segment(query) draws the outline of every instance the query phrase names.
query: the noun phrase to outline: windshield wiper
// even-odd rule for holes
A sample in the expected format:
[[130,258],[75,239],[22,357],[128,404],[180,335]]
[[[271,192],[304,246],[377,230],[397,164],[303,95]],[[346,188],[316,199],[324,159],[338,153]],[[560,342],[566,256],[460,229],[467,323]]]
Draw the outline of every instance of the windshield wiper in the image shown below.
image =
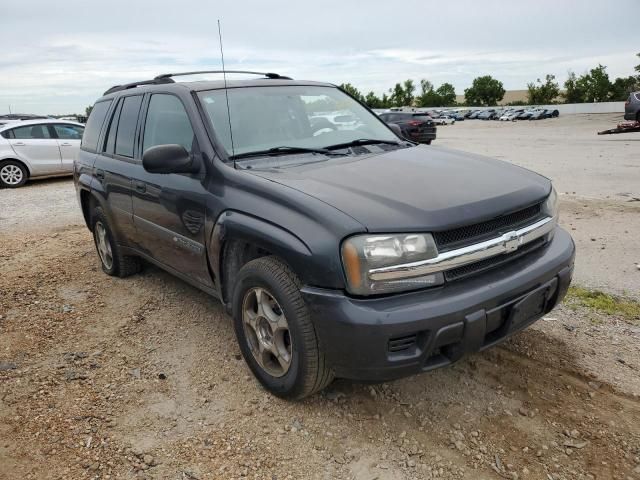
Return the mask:
[[351,147],[356,146],[370,145],[377,144],[400,145],[400,143],[396,141],[388,140],[377,139],[373,139],[361,138],[363,139],[358,139],[348,142],[331,145],[324,147],[328,150],[333,150]]
[[328,149],[322,148],[312,148],[288,146],[280,146],[262,150],[252,151],[239,154],[229,157],[232,159],[239,159],[260,156],[271,156],[286,155],[300,153],[317,153],[327,155],[347,155],[343,153],[334,152]]

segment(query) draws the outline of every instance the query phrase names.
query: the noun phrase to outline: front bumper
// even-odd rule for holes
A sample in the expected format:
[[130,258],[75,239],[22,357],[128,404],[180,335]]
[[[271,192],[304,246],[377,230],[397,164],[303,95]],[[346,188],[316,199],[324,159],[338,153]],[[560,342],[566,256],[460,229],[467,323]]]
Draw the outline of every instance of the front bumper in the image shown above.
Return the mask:
[[549,244],[509,263],[463,280],[452,282],[438,288],[377,298],[361,299],[346,296],[343,292],[307,287],[302,290],[321,344],[337,377],[366,381],[385,381],[445,366],[458,360],[465,354],[489,348],[534,322],[553,308],[564,296],[571,282],[575,252],[575,246],[569,234],[558,227]]

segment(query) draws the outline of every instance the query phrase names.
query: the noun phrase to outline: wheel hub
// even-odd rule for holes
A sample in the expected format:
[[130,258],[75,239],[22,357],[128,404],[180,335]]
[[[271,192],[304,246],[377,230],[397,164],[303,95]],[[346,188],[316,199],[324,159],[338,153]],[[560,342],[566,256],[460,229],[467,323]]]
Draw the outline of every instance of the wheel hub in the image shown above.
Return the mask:
[[101,221],[95,223],[94,234],[96,246],[99,256],[105,268],[109,270],[113,267],[113,254],[106,228]]
[[3,166],[0,170],[0,177],[5,184],[12,185],[18,185],[22,181],[23,177],[23,171],[17,166],[12,164]]
[[280,377],[286,374],[290,368],[292,356],[292,346],[291,337],[287,320],[282,309],[271,293],[264,288],[256,287],[247,291],[243,301],[243,327],[248,345],[255,360],[264,371],[275,377]]

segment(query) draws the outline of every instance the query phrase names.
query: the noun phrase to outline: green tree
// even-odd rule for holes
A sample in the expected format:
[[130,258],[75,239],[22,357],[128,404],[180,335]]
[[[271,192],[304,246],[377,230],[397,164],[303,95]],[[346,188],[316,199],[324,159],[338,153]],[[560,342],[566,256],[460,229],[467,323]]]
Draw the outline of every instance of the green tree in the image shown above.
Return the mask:
[[340,88],[345,91],[358,100],[364,102],[365,98],[358,89],[351,84],[349,83],[344,83],[338,86]]
[[376,95],[373,91],[370,91],[365,97],[364,101],[370,109],[371,108],[385,108],[384,103],[383,105],[383,100]]
[[408,79],[403,82],[404,90],[404,105],[408,106],[412,106],[414,102],[415,98],[414,94],[415,94],[416,87],[412,79]]
[[612,86],[605,66],[599,64],[598,67],[591,69],[589,73],[582,76],[579,80],[585,91],[585,99],[589,102],[602,102],[608,100]]
[[[635,70],[640,73],[640,64],[636,66],[635,65]],[[637,54],[635,55],[640,58],[640,53],[639,53]]]
[[447,106],[452,106],[456,105],[456,94],[455,89],[453,85],[449,83],[444,83],[436,90],[436,94],[440,97],[440,106],[446,107]]
[[536,83],[527,83],[528,95],[528,100],[529,104],[534,104],[543,105],[552,104],[559,95],[560,94],[559,85],[555,80],[555,76],[547,73],[544,84],[538,77]]
[[493,106],[503,99],[505,92],[502,82],[495,79],[488,75],[474,78],[472,86],[464,90],[465,100],[468,105],[487,106]]
[[85,110],[86,115],[87,119],[90,115],[93,108],[93,106],[91,105],[89,106],[87,106]]
[[420,95],[416,99],[416,105],[419,107],[435,107],[439,103],[439,99],[435,91],[432,83],[426,79],[422,79],[420,82]]
[[626,101],[630,93],[634,91],[640,90],[640,77],[630,76],[628,77],[616,78],[612,84],[609,99],[612,101]]
[[585,102],[585,93],[582,86],[579,82],[577,77],[575,73],[569,70],[567,79],[564,83],[564,87],[565,91],[562,95],[565,99],[565,103],[581,103]]

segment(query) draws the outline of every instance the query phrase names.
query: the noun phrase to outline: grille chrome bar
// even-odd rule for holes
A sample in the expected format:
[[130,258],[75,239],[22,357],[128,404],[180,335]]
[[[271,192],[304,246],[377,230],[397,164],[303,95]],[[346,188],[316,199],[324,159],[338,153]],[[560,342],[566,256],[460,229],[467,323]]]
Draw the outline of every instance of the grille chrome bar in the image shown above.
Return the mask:
[[461,248],[444,252],[434,258],[421,261],[373,269],[368,272],[370,280],[381,281],[422,276],[463,266],[495,256],[516,251],[519,247],[537,239],[551,232],[556,227],[556,220],[551,217],[546,217],[528,226],[504,234],[499,237]]

